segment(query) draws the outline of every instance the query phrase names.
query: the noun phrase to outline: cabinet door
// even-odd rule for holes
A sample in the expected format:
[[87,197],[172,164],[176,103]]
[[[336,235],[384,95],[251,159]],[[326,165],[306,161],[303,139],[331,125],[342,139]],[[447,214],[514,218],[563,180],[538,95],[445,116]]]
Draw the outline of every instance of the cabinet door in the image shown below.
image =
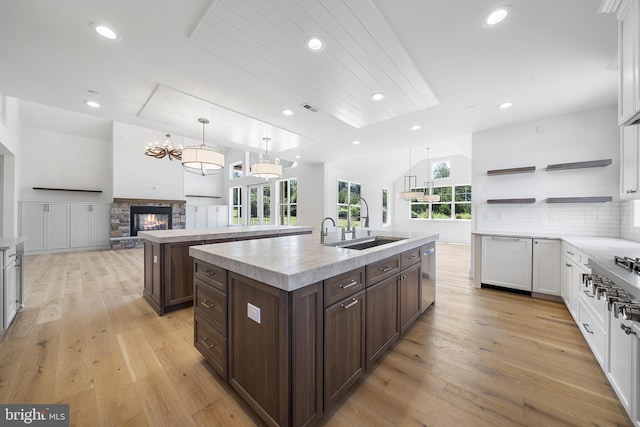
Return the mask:
[[635,100],[637,96],[636,92],[638,83],[637,81],[638,59],[636,56],[638,27],[637,4],[637,0],[633,0],[624,3],[618,15],[619,25],[618,24],[619,56],[619,83],[618,106],[618,123],[622,124],[633,116],[636,110]]
[[531,291],[532,271],[532,239],[510,238],[491,236],[483,236],[482,241],[482,262],[481,283],[486,284],[527,291]]
[[3,306],[0,308],[3,309],[3,329],[8,328],[16,313],[16,302],[17,298],[15,285],[16,279],[15,263],[10,263],[4,270],[2,285],[3,289]]
[[193,278],[194,274],[193,261],[189,254],[189,247],[194,245],[194,242],[179,243],[165,244],[164,254],[165,282],[166,287],[164,297],[165,308],[172,305],[181,303],[191,301],[193,297]]
[[367,370],[392,343],[396,341],[399,335],[398,312],[398,285],[400,278],[399,276],[394,276],[368,288],[366,292],[366,364]]
[[187,205],[185,210],[186,218],[186,229],[196,229],[207,228],[207,214],[206,216],[207,207],[198,205]]
[[26,252],[41,250],[46,249],[45,230],[45,219],[46,203],[22,203],[22,226],[21,235],[26,237],[24,247]]
[[621,161],[620,182],[620,198],[631,198],[638,197],[638,179],[640,171],[640,154],[639,150],[640,140],[640,126],[635,125],[633,126],[623,126],[620,130]]
[[72,248],[83,247],[87,247],[91,245],[91,205],[82,203],[82,204],[74,203],[70,205],[70,245]]
[[91,207],[91,246],[109,246],[111,215],[111,204],[93,204]]
[[65,203],[47,203],[47,215],[46,235],[47,249],[60,249],[69,248],[69,205]]
[[566,257],[564,258],[562,269],[561,296],[563,300],[569,311],[573,314],[574,312],[574,308],[572,302],[572,294],[571,289],[574,275],[573,270],[576,268],[572,262]]
[[561,272],[560,268],[561,256],[561,241],[548,239],[533,239],[533,273],[532,291],[552,295],[560,295]]
[[364,372],[365,362],[365,290],[356,294],[325,309],[324,318],[324,407],[326,412],[328,407],[335,403]]
[[417,264],[401,272],[401,279],[399,283],[399,297],[400,333],[403,334],[420,314],[421,284],[421,265]]
[[616,318],[611,315],[610,344],[610,354],[608,366],[607,375],[621,402],[625,408],[629,413],[629,406],[632,402],[633,374],[634,361],[633,354],[633,346],[636,335],[627,335],[621,326],[632,327],[631,321],[625,321],[621,318]]
[[228,220],[228,207],[225,205],[211,205],[207,207],[207,228],[212,228],[225,227],[229,225]]

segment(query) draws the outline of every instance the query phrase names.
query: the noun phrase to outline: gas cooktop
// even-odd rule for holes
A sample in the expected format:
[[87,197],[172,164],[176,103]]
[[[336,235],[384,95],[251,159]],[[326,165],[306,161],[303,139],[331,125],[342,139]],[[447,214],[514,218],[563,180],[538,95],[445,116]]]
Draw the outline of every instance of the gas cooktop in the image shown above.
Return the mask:
[[640,275],[640,258],[622,257],[618,256],[614,256],[614,260],[615,264],[626,269],[627,271],[635,273],[636,275]]

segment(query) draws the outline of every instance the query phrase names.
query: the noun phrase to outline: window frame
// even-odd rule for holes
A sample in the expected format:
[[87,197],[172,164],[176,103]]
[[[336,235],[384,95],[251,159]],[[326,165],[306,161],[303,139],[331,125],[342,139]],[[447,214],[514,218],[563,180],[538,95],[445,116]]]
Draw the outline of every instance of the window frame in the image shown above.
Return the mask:
[[382,222],[382,226],[388,226],[390,225],[389,216],[390,218],[389,201],[389,192],[387,188],[382,188],[382,219],[381,217]]
[[[362,185],[359,183],[342,179],[337,179],[337,198],[336,203],[337,209],[336,213],[337,223],[337,227],[346,227],[349,222],[349,219],[342,219],[340,215],[341,207],[348,210],[348,206],[351,205],[351,211],[347,214],[352,216],[350,217],[358,219],[350,222],[352,227],[360,226],[361,205],[360,200],[362,193]],[[347,193],[346,197],[347,203],[340,203],[340,191],[341,193],[340,184],[342,183],[346,183]],[[358,198],[358,203],[349,203],[353,196],[352,193],[352,187],[354,187],[357,186],[358,190],[357,194]],[[355,215],[350,215],[354,211],[358,213]]]
[[[244,225],[243,220],[244,220],[243,213],[243,199],[242,201],[243,193],[243,186],[234,186],[229,189],[230,192],[229,197],[230,197],[229,224],[233,226],[237,225],[239,226]],[[234,212],[237,207],[238,211],[238,217],[234,216]],[[234,200],[237,200],[238,204],[234,204]],[[235,194],[237,190],[238,194],[237,199]],[[238,219],[236,223],[236,218]]]
[[[467,206],[472,207],[472,184],[453,184],[449,185],[433,186],[434,194],[443,193],[442,191],[437,191],[437,189],[448,189],[451,191],[441,194],[441,199],[445,196],[451,199],[437,202],[431,202],[419,201],[413,198],[410,202],[410,210],[409,214],[411,220],[424,220],[447,221],[471,221],[472,217],[471,210],[469,210],[469,218],[456,218],[456,206]],[[448,205],[450,218],[433,218],[433,206]],[[414,217],[414,206],[426,206],[427,217]],[[456,200],[456,188],[468,187],[468,191],[462,193],[469,200]],[[424,188],[415,188],[410,191],[424,191]]]
[[[297,210],[298,206],[298,193],[299,195],[297,178],[293,177],[291,178],[283,179],[277,181],[277,199],[278,201],[277,206],[278,218],[277,220],[279,225],[289,225],[293,226],[298,224]],[[287,196],[285,202],[283,196],[283,189],[285,182],[289,184],[286,187]],[[293,186],[295,189],[295,201],[292,203],[291,190]],[[295,215],[292,215],[292,210],[295,210]],[[291,185],[292,182],[296,182],[294,186]],[[295,218],[295,221],[292,222],[291,218]],[[286,217],[286,224],[285,220]]]

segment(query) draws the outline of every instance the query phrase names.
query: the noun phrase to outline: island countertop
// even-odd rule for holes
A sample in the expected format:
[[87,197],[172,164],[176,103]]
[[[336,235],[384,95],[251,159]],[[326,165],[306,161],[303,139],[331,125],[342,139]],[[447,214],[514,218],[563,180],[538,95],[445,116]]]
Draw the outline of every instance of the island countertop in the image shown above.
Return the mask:
[[280,235],[292,234],[304,232],[311,233],[314,228],[309,226],[292,226],[270,225],[258,225],[256,226],[230,226],[217,228],[201,229],[193,229],[189,230],[183,229],[159,230],[147,231],[139,231],[137,236],[154,243],[169,243],[186,242],[199,240],[230,239],[251,236],[272,235],[275,231]]
[[325,240],[325,245],[320,244],[318,234],[302,235],[195,246],[189,247],[189,253],[193,258],[248,277],[286,291],[293,291],[300,288],[421,246],[439,239],[437,234],[430,235],[413,233],[375,231],[370,237],[360,237],[354,241],[366,240],[375,236],[403,238],[394,242],[362,250],[326,246],[340,241],[339,233],[329,233]]

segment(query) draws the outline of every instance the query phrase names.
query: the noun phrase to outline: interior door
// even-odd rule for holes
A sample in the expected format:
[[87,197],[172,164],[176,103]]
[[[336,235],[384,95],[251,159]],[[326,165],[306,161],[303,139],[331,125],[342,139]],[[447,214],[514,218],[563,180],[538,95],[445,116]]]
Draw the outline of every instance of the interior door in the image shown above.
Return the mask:
[[250,214],[249,225],[262,225],[271,223],[271,187],[269,183],[253,186],[249,186],[250,208]]

